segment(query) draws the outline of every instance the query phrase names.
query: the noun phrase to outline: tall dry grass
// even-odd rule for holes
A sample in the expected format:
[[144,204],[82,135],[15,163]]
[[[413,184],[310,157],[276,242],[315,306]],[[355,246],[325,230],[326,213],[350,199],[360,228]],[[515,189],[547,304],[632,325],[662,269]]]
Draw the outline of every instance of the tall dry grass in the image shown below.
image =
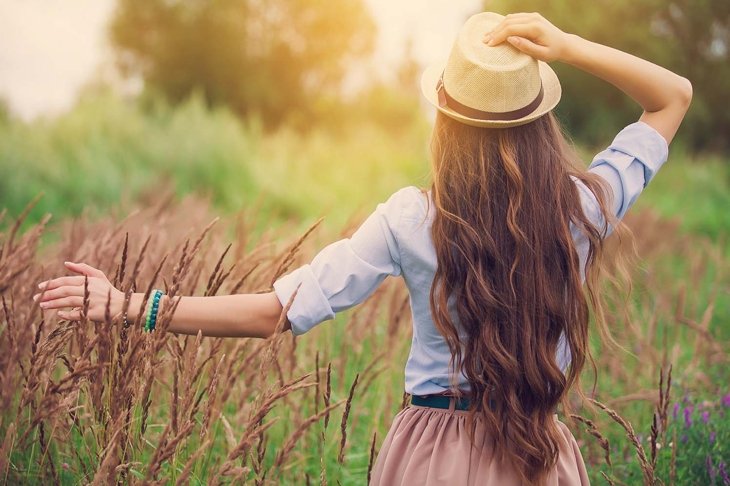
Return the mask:
[[[328,367],[313,366],[313,358],[299,362],[298,356],[315,356],[316,342],[305,341],[306,349],[296,352],[297,342],[289,332],[266,340],[227,340],[177,336],[166,332],[174,307],[162,313],[156,332],[144,333],[137,321],[127,327],[107,316],[106,323],[64,321],[29,304],[36,282],[62,272],[59,262],[70,260],[93,262],[113,277],[113,283],[126,292],[143,291],[147,297],[153,285],[162,285],[170,295],[269,291],[271,283],[301,259],[299,254],[309,232],[280,249],[272,232],[252,243],[249,222],[239,219],[227,227],[208,217],[207,207],[192,198],[173,208],[170,196],[159,203],[133,213],[121,221],[75,221],[61,226],[62,242],[38,255],[36,250],[45,222],[18,236],[19,221],[1,234],[0,281],[3,326],[0,341],[2,425],[4,458],[0,475],[3,482],[56,483],[74,481],[108,484],[116,481],[149,484],[204,482],[214,484],[245,479],[256,484],[279,484],[284,477],[296,482],[304,476],[296,465],[308,453],[301,444],[315,442],[322,451],[333,436],[313,429],[326,417],[342,412],[337,460],[346,465],[347,433],[358,378],[350,384],[344,379],[348,356],[322,353]],[[288,423],[277,432],[277,444],[268,435],[284,407]],[[378,293],[386,299],[404,300],[402,289],[386,286]],[[362,369],[362,380],[372,380],[377,370],[375,361]],[[356,325],[351,325],[359,335],[372,332],[364,321]],[[333,389],[331,375],[338,374],[338,390]],[[372,306],[368,320],[376,318],[377,306]],[[404,332],[395,322],[392,333]],[[233,228],[233,236],[225,236],[225,230]],[[275,456],[266,457],[273,444]]]
[[[61,236],[60,242],[38,249],[47,219],[20,234],[20,222],[0,221],[0,378],[0,482],[11,484],[212,484],[246,482],[252,484],[364,484],[368,479],[378,447],[395,413],[408,402],[402,394],[402,370],[411,337],[407,293],[402,282],[388,279],[364,305],[298,339],[286,332],[265,340],[236,340],[178,336],[166,331],[174,308],[164,309],[155,333],[143,333],[138,321],[126,327],[108,315],[105,323],[73,322],[58,319],[54,312],[41,313],[32,300],[36,283],[63,272],[63,260],[84,261],[103,269],[124,292],[149,292],[159,285],[170,295],[207,295],[268,291],[276,278],[309,259],[327,239],[317,227],[299,237],[284,226],[255,237],[253,214],[245,213],[223,220],[211,217],[206,203],[192,198],[178,202],[165,196],[122,218],[68,220],[53,229]],[[616,288],[607,285],[615,335],[635,356],[596,345],[599,379],[592,397],[597,406],[580,409],[572,428],[581,442],[587,463],[613,485],[631,478],[629,463],[638,466],[644,484],[658,484],[656,449],[667,445],[667,408],[674,383],[713,389],[728,363],[727,342],[720,339],[713,324],[714,305],[727,284],[725,255],[709,242],[676,235],[676,227],[643,211],[630,219],[644,264],[633,272],[637,296],[629,300]],[[666,262],[681,259],[679,271]],[[607,433],[615,422],[622,433]],[[651,424],[642,437],[642,423]]]

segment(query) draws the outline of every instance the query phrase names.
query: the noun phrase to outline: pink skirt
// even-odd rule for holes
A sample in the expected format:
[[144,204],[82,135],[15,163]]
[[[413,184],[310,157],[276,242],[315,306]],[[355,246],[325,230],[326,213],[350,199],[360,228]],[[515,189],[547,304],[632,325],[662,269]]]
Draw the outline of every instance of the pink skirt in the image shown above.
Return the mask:
[[[522,484],[512,466],[499,461],[493,453],[493,443],[487,439],[483,423],[477,419],[476,437],[484,437],[481,447],[473,447],[468,435],[466,418],[468,411],[453,410],[453,399],[451,410],[410,405],[397,414],[380,450],[373,468],[370,486],[381,486],[418,485],[425,486],[448,485],[472,485],[517,486]],[[565,424],[554,415],[564,438],[560,441],[558,460],[547,481],[546,486],[590,485],[586,468],[576,440]]]

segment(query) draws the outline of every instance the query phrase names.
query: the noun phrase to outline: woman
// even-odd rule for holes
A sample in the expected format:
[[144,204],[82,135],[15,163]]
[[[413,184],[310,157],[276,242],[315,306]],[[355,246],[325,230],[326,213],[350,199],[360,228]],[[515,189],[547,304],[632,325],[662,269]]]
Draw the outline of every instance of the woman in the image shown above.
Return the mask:
[[[169,330],[178,333],[217,336],[265,337],[271,335],[286,304],[291,302],[285,327],[298,335],[365,299],[388,275],[403,276],[409,290],[414,330],[405,383],[412,403],[396,416],[373,469],[372,484],[588,484],[585,466],[574,437],[554,412],[582,371],[588,351],[589,300],[600,318],[601,303],[595,278],[600,265],[602,243],[665,161],[668,147],[684,116],[693,94],[689,81],[647,61],[559,30],[538,14],[481,14],[471,17],[460,32],[447,63],[427,69],[422,79],[423,95],[438,108],[432,143],[433,184],[428,192],[410,186],[396,192],[372,214],[352,236],[325,247],[311,262],[278,279],[268,294],[181,298]],[[587,170],[578,166],[551,111],[561,98],[560,83],[546,61],[563,61],[611,83],[634,99],[644,110],[639,120],[623,129],[607,149],[597,155]],[[113,313],[120,314],[124,297],[99,270],[82,263],[67,263],[68,269],[78,274],[42,282],[45,292],[35,297],[45,309],[75,307],[58,313],[61,318],[79,319],[85,275],[89,277],[91,319],[102,320],[109,292]],[[157,309],[171,304],[165,295],[146,312],[146,322],[153,327]],[[143,294],[132,294],[128,317],[136,317]],[[582,291],[586,279],[588,299]]]

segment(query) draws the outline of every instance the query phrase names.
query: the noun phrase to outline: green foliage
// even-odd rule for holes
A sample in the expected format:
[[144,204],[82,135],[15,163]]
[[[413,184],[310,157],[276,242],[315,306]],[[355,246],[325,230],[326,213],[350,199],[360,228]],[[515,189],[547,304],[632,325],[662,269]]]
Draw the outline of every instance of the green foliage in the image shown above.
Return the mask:
[[681,451],[675,458],[673,467],[671,453],[672,445],[664,444],[658,455],[658,460],[660,476],[669,484],[671,478],[678,484],[705,484],[730,485],[730,392],[724,396],[707,400],[698,400],[687,396],[680,402],[674,404],[667,434]]
[[683,229],[694,234],[703,234],[716,240],[726,238],[730,232],[730,194],[730,165],[725,158],[715,156],[699,158],[677,151],[673,147],[670,151],[670,158],[660,171],[659,176],[653,179],[646,193],[637,202],[637,207],[652,207],[664,217],[679,220]]
[[[667,425],[666,431],[661,431],[656,448],[656,484],[697,484],[718,486],[730,484],[730,394],[726,389],[715,395],[709,395],[705,392],[680,394],[682,390],[671,392],[675,398],[668,410]],[[638,461],[626,461],[609,468],[603,467],[604,472],[629,484],[640,484],[642,473]],[[646,451],[649,458],[651,453],[650,432],[639,433],[638,437]],[[591,472],[595,481],[603,481],[597,468]],[[624,439],[609,437],[614,445]],[[642,423],[650,423],[653,417],[645,417]],[[716,379],[720,384],[723,379]],[[633,423],[638,423],[635,417]]]
[[346,126],[335,132],[315,127],[305,134],[286,127],[264,134],[255,118],[245,125],[226,108],[209,110],[199,96],[194,96],[176,108],[148,99],[146,108],[102,92],[85,97],[73,111],[56,119],[25,124],[17,120],[0,124],[0,205],[16,217],[27,203],[41,191],[44,195],[29,217],[36,222],[48,211],[57,218],[86,212],[92,216],[104,214],[119,201],[134,201],[171,186],[179,196],[191,192],[209,196],[219,209],[229,211],[256,204],[262,223],[269,218],[305,220],[326,214],[325,225],[335,228],[348,221],[354,213],[372,210],[375,204],[403,185],[427,183],[429,169],[426,157],[428,126],[405,110],[401,126],[387,132],[372,122]]
[[153,190],[156,184],[172,181],[180,191],[196,190],[204,192],[214,186],[223,189],[215,194],[221,204],[231,203],[236,194],[252,190],[245,161],[233,156],[251,152],[255,144],[243,131],[237,120],[226,110],[209,111],[196,97],[175,111],[161,105],[145,114],[135,105],[106,94],[82,100],[75,110],[53,121],[38,121],[28,125],[18,122],[5,124],[0,133],[0,205],[17,215],[30,199],[42,192],[44,196],[31,215],[31,220],[38,220],[43,213],[50,212],[57,217],[66,214],[79,214],[84,210],[94,215],[102,214],[120,200],[135,200],[146,190]]
[[159,0],[121,0],[111,28],[112,42],[120,50],[119,62],[127,73],[141,75],[150,89],[161,92],[169,101],[180,102],[199,89],[209,104],[225,104],[240,116],[259,115],[267,125],[276,124],[289,117],[307,118],[316,114],[322,99],[339,87],[349,62],[369,52],[373,44],[374,24],[361,0],[350,0],[334,2],[303,0],[272,0],[264,2],[249,0],[197,0],[184,2]]
[[[496,0],[485,3],[487,8],[503,13],[526,11],[537,11],[564,31],[574,33],[591,40],[623,50],[657,63],[690,79],[694,87],[693,102],[680,133],[693,149],[714,150],[730,150],[730,112],[724,108],[730,104],[730,86],[727,82],[730,72],[730,3],[725,0],[681,0],[669,2],[665,0],[621,0],[594,2],[577,2],[570,0]],[[566,120],[571,132],[582,141],[593,144],[605,142],[609,134],[639,116],[641,110],[630,99],[608,84],[572,67],[554,63],[564,89],[564,95],[558,109]]]

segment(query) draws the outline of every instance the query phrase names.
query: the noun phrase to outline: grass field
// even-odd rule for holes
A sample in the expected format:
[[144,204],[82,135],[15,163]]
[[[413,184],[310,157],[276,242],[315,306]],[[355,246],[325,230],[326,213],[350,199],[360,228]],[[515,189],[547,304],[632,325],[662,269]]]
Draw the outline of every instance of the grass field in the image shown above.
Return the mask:
[[[62,119],[27,125],[5,120],[0,129],[0,206],[9,209],[0,227],[0,292],[3,298],[0,325],[0,482],[31,484],[106,484],[114,477],[134,483],[219,483],[246,477],[252,484],[365,484],[369,465],[403,399],[403,369],[411,335],[405,290],[400,281],[389,280],[366,302],[295,340],[288,334],[267,341],[182,338],[158,333],[152,336],[118,325],[73,325],[49,315],[43,320],[31,302],[33,283],[62,272],[62,260],[86,261],[101,268],[121,286],[148,287],[163,255],[169,255],[156,281],[186,295],[266,290],[277,275],[309,260],[322,245],[343,236],[379,202],[402,185],[427,185],[427,123],[388,133],[368,123],[356,130],[265,133],[253,123],[243,127],[225,111],[208,112],[196,99],[175,110],[160,105],[146,110],[106,95],[87,100]],[[588,369],[583,384],[587,393],[619,415],[575,402],[583,422],[569,423],[580,443],[595,484],[652,484],[722,484],[730,463],[730,358],[730,285],[727,238],[730,227],[730,164],[718,157],[695,157],[670,150],[670,159],[626,220],[635,233],[640,260],[632,271],[633,291],[627,303],[622,289],[606,284],[613,332],[626,350],[607,349],[594,340],[598,379],[592,395],[593,375]],[[44,194],[14,238],[12,218],[41,190]],[[296,240],[321,215],[327,219],[299,245]],[[217,216],[222,217],[191,252],[201,232]],[[46,212],[54,216],[42,235],[38,224]],[[666,397],[666,376],[671,363],[671,387]],[[620,423],[620,416],[631,424],[631,434]]]

